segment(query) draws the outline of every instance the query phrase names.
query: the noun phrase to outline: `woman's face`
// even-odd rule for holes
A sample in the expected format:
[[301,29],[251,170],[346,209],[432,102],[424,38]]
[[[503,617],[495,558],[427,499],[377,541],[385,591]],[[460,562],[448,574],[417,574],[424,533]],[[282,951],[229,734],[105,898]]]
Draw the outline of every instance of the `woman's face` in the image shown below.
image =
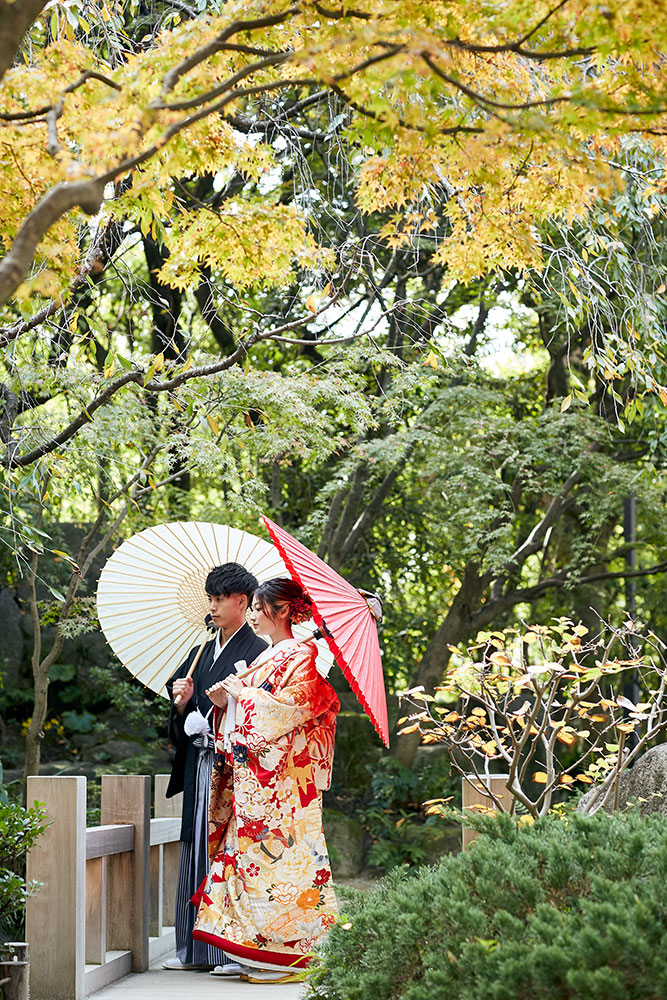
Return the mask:
[[[275,634],[280,633],[280,620],[279,616],[273,618],[263,610],[257,600],[253,599],[249,615],[250,623],[256,633],[260,635],[267,635],[273,640]],[[271,610],[267,605],[267,610]]]

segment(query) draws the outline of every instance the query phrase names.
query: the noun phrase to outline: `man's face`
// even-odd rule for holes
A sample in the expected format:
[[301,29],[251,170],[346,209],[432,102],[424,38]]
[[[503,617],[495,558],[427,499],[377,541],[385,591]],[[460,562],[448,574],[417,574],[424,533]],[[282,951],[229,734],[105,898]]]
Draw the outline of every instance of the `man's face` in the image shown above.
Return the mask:
[[247,603],[247,597],[243,594],[232,594],[228,596],[220,595],[209,595],[209,608],[211,617],[215,626],[226,631],[232,628],[238,628],[244,622]]

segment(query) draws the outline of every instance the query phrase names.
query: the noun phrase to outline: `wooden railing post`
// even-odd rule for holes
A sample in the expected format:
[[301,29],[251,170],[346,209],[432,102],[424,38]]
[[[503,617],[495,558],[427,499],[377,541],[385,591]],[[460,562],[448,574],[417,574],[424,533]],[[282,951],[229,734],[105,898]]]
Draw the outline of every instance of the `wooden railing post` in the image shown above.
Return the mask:
[[[498,774],[483,776],[481,781],[472,773],[462,778],[462,810],[473,809],[477,806],[483,806],[489,809],[497,809],[496,804],[489,794],[489,789],[500,802],[508,811],[513,797],[506,786],[508,775]],[[462,846],[464,850],[479,836],[478,832],[463,826],[462,831]]]
[[107,948],[113,950],[132,950],[132,972],[145,972],[149,964],[150,792],[151,780],[149,776],[126,775],[103,775],[101,781],[101,824],[132,824],[135,828],[134,851],[110,856],[107,874]]
[[26,910],[26,937],[30,944],[30,983],[32,1000],[85,1000],[85,949],[86,777],[30,776],[27,783],[27,800],[46,803],[46,811],[51,824],[35,843],[27,857],[27,879],[43,883],[38,892],[28,900]]

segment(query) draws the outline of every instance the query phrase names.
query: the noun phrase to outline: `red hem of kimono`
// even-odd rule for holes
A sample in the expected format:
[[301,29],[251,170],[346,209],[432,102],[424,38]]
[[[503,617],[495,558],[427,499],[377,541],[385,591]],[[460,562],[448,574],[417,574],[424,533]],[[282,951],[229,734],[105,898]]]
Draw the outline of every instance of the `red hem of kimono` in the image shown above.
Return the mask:
[[271,964],[293,968],[302,968],[307,966],[310,961],[310,956],[299,955],[295,953],[277,953],[263,949],[247,947],[198,929],[193,929],[193,935],[194,939],[210,944],[226,953],[240,959],[249,959],[259,963],[263,960]]

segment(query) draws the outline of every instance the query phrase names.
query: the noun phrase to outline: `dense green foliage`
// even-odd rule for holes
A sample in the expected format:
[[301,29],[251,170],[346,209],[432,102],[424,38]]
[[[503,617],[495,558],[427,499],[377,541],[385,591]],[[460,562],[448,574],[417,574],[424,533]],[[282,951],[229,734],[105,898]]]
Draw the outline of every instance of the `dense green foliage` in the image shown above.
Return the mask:
[[368,834],[369,844],[367,862],[369,866],[380,871],[387,871],[401,864],[413,865],[422,863],[435,853],[439,853],[443,846],[441,834],[446,833],[440,820],[434,816],[426,816],[422,803],[434,797],[447,797],[460,806],[461,792],[461,780],[453,774],[448,755],[437,753],[417,761],[410,769],[392,756],[381,757],[372,771],[368,800],[357,807]]
[[553,817],[523,826],[506,817],[472,821],[485,832],[467,853],[445,858],[437,868],[421,868],[415,876],[397,869],[372,892],[354,894],[337,926],[333,928],[310,981],[309,1000],[483,1000],[654,1000],[667,996],[667,905],[663,891],[667,870],[667,829],[663,818],[599,814],[592,818],[573,814],[559,820]]
[[2,785],[2,767],[0,764],[0,941],[22,941],[25,901],[39,886],[25,881],[25,855],[48,824],[45,814],[38,802],[27,808],[10,801]]

